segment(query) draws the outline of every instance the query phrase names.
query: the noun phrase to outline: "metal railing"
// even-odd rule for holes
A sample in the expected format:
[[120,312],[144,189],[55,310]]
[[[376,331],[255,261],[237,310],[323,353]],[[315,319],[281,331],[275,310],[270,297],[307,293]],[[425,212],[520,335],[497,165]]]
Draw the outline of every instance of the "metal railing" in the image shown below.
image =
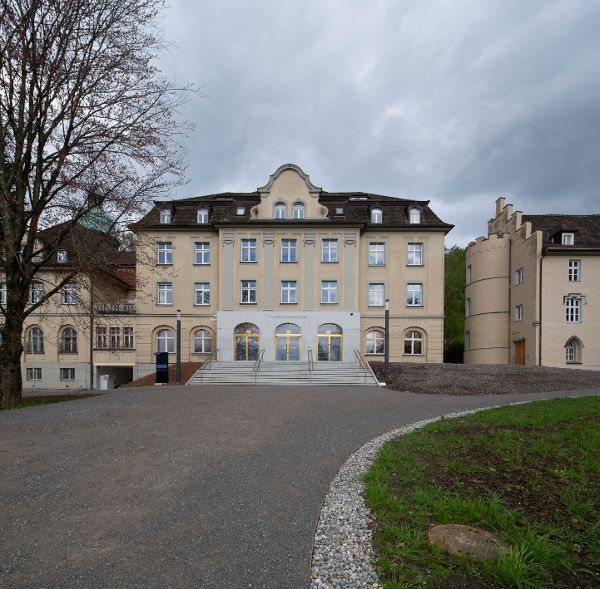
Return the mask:
[[307,353],[307,358],[309,377],[309,382],[312,383],[312,373],[314,370],[314,364],[313,353],[311,348],[308,348]]
[[255,384],[256,384],[257,380],[257,375],[260,369],[263,359],[265,351],[264,348],[263,350],[259,350],[259,353],[255,361],[253,368]]
[[356,348],[354,351],[355,356],[355,360],[359,363],[360,366],[363,371],[365,383],[366,385],[367,379],[367,374],[370,374],[377,383],[380,384],[376,376],[367,360],[362,356],[361,352]]
[[207,360],[203,363],[199,370],[200,380],[201,384],[203,381],[203,377],[205,373],[209,368],[215,359],[216,357],[216,352],[219,350],[215,350],[217,351],[211,353]]

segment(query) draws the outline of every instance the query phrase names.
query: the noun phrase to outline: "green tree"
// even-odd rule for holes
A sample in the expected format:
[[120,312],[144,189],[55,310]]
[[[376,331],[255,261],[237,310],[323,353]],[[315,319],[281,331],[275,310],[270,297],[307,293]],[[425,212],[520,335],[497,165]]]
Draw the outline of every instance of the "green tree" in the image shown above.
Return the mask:
[[466,264],[465,259],[465,249],[455,245],[445,251],[445,312],[444,335],[444,361],[459,363],[463,361],[464,337],[464,295]]

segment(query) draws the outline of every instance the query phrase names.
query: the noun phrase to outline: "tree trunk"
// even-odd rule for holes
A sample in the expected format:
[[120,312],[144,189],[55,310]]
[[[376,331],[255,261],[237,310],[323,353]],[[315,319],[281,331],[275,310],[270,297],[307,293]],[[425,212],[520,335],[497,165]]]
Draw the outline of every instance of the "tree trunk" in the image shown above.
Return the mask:
[[14,408],[22,399],[22,388],[21,357],[23,349],[22,342],[23,324],[17,320],[7,317],[7,321],[4,332],[4,339],[3,344],[0,348],[0,388],[2,408],[7,409]]

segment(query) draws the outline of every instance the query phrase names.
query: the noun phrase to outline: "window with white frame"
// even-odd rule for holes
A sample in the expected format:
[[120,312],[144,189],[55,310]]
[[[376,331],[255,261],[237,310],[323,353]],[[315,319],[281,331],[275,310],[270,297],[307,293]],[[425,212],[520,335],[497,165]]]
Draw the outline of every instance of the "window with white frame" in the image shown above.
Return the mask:
[[343,216],[344,214],[344,208],[342,207],[335,207],[335,215],[338,216]]
[[157,263],[161,265],[173,265],[173,247],[172,242],[159,242],[157,245]]
[[105,326],[96,326],[96,349],[106,349],[107,345],[107,331]]
[[174,353],[174,338],[173,331],[169,329],[162,329],[157,332],[156,337],[156,348],[157,352],[165,352]]
[[421,212],[419,208],[415,207],[411,207],[409,210],[409,223],[412,224],[419,224],[421,221]]
[[334,263],[338,262],[338,239],[322,239],[322,254],[321,261],[324,263]]
[[375,208],[371,210],[371,223],[376,224],[381,224],[382,222],[382,209],[378,208]]
[[282,202],[279,202],[274,205],[274,217],[277,219],[285,219],[287,215],[287,210],[286,204]]
[[523,269],[522,267],[515,270],[514,275],[514,284],[515,286],[521,284],[523,281]]
[[44,287],[42,282],[37,281],[30,283],[29,292],[29,304],[35,304],[39,303],[42,299],[44,295]]
[[369,242],[368,259],[368,265],[385,265],[385,243],[381,242]]
[[210,284],[207,282],[194,282],[194,305],[210,305]]
[[297,239],[282,239],[281,244],[281,263],[293,263],[297,262]]
[[471,300],[470,298],[466,298],[465,301],[465,316],[468,317],[471,315]]
[[7,286],[6,282],[0,282],[0,304],[2,305],[6,305],[7,303]]
[[40,354],[44,353],[44,335],[41,327],[33,326],[28,330],[26,352],[33,354]]
[[303,203],[301,202],[296,202],[293,206],[293,218],[296,219],[303,219],[305,216],[305,208]]
[[408,254],[407,265],[416,266],[423,266],[423,255],[424,243],[408,243]]
[[240,261],[246,263],[253,262],[257,262],[257,243],[256,239],[241,239],[241,256]]
[[129,326],[125,326],[123,329],[123,348],[127,350],[134,349],[134,331],[133,327]]
[[519,304],[514,306],[514,321],[521,321],[523,318],[523,304]]
[[281,304],[288,304],[297,303],[297,286],[296,281],[281,281]]
[[27,381],[35,381],[42,380],[42,368],[40,367],[28,367],[26,370],[26,377]]
[[204,329],[198,329],[194,334],[194,353],[211,353],[212,349],[212,339],[211,335],[209,331]]
[[241,291],[240,302],[243,304],[256,304],[257,300],[257,284],[255,280],[241,280]]
[[404,355],[423,355],[423,334],[420,332],[415,330],[411,330],[406,333],[404,339]]
[[62,353],[77,353],[77,334],[74,328],[70,327],[66,327],[62,330],[60,339],[59,350]]
[[61,300],[62,304],[67,305],[73,305],[77,304],[77,289],[75,283],[68,283],[63,286],[61,296]]
[[368,306],[384,306],[385,302],[385,291],[383,283],[369,283],[368,288]]
[[573,337],[566,343],[565,347],[566,363],[581,363],[581,344],[577,338]]
[[472,269],[471,265],[467,265],[466,268],[466,284],[470,284],[472,280]]
[[75,368],[62,368],[61,366],[60,371],[60,380],[63,381],[74,381],[75,379]]
[[562,245],[573,245],[574,243],[574,233],[566,232],[567,233],[562,233],[561,240]]
[[171,282],[159,282],[157,285],[157,293],[156,304],[161,305],[171,305],[173,302],[173,286]]
[[328,304],[337,303],[337,281],[321,281],[321,303]]
[[197,209],[197,223],[200,224],[208,224],[209,217],[209,213],[208,208],[201,208]]
[[195,242],[194,249],[194,263],[197,265],[209,265],[211,262],[211,250],[209,242]]
[[570,259],[568,262],[568,278],[569,282],[577,282],[581,281],[581,260],[577,259]]
[[384,354],[385,348],[385,342],[384,331],[375,329],[367,332],[366,337],[366,344],[365,353],[368,355],[380,354]]
[[576,295],[572,295],[564,297],[565,313],[566,322],[575,323],[582,322],[582,317],[583,297]]
[[120,328],[117,326],[110,326],[110,350],[118,350],[121,348],[120,333]]
[[170,224],[171,222],[171,210],[169,209],[162,209],[160,213],[160,224]]
[[245,207],[241,206],[237,206],[239,207],[236,207],[236,214],[237,216],[241,216],[245,215]]
[[58,250],[57,253],[57,263],[62,264],[67,263],[68,259],[68,254],[66,250]]
[[408,283],[406,290],[406,301],[407,306],[423,306],[423,285],[420,283]]

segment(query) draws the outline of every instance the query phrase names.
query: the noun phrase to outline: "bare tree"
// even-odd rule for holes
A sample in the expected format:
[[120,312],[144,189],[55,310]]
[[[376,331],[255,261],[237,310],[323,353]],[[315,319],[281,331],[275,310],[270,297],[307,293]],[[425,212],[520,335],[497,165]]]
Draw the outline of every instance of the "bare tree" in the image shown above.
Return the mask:
[[[155,21],[163,5],[163,0],[0,0],[0,255],[6,299],[0,306],[3,320],[0,354],[0,390],[4,407],[12,407],[22,398],[21,363],[24,320],[42,306],[77,274],[88,272],[106,261],[106,249],[86,239],[85,248],[35,304],[27,304],[31,283],[53,262],[81,219],[100,205],[112,216],[115,232],[136,217],[150,199],[167,193],[181,180],[184,171],[175,140],[188,127],[179,120],[178,111],[190,87],[179,87],[162,76],[153,61],[163,46]],[[52,238],[38,239],[44,233]],[[47,233],[49,227],[59,228]]]

